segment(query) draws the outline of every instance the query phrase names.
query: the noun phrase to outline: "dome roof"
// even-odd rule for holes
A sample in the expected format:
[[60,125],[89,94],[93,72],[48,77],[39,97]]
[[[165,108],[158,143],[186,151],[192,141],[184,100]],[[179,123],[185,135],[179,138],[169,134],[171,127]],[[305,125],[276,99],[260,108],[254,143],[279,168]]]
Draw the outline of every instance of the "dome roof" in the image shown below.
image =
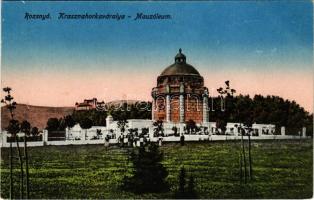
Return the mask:
[[161,76],[178,75],[196,75],[200,76],[199,72],[191,65],[187,64],[186,61],[186,56],[183,54],[181,49],[179,49],[179,53],[175,56],[175,63],[167,67],[161,74]]
[[198,71],[191,65],[187,64],[188,63],[180,64],[174,63],[165,69],[161,74],[161,76],[178,75],[200,75]]

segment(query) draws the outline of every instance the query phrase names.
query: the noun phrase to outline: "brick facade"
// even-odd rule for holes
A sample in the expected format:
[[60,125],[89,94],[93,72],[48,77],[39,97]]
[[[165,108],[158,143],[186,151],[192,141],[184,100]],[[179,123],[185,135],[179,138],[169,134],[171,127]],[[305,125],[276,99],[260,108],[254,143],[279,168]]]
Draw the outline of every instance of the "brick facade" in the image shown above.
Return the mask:
[[203,119],[203,112],[202,107],[203,109],[202,103],[203,103],[202,99],[196,99],[190,98],[192,99],[187,98],[189,99],[185,99],[185,121],[193,120],[194,121],[197,123],[201,123]]

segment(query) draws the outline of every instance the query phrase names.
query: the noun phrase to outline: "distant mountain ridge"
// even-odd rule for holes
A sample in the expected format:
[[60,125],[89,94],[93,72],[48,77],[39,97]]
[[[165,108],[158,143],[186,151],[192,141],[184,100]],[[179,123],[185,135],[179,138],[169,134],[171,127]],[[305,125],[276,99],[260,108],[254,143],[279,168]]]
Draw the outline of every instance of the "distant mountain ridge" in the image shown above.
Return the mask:
[[[47,120],[54,117],[56,118],[60,118],[66,115],[72,114],[74,110],[74,107],[56,107],[38,106],[22,104],[18,104],[14,112],[15,118],[16,119],[21,122],[21,121],[26,120],[30,122],[32,127],[36,126],[37,127],[41,130],[45,128],[46,126]],[[8,126],[10,118],[10,114],[6,106],[2,106],[4,107],[1,107],[1,128],[2,130],[6,128]]]

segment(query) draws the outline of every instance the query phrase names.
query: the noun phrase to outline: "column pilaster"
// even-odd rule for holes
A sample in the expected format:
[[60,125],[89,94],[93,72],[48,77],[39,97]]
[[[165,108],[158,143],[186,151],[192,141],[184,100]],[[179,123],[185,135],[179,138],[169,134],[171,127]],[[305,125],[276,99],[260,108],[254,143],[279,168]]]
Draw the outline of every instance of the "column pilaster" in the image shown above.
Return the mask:
[[185,119],[184,120],[185,111],[184,98],[184,94],[185,90],[184,83],[181,82],[180,85],[180,89],[179,104],[179,119],[180,123],[184,123]]
[[170,100],[170,96],[168,93],[166,96],[166,121],[169,122],[170,122],[171,118],[170,116],[171,112]]
[[203,97],[203,123],[205,123],[209,121],[209,115],[208,111],[209,113],[208,106],[208,98],[207,94],[204,94]]
[[180,94],[179,99],[179,109],[180,115],[179,113],[180,123],[184,123],[184,117],[185,113],[184,106],[184,95],[182,94]]
[[151,114],[152,121],[156,120],[155,119],[154,116],[155,108],[156,104],[155,106],[156,102],[155,97],[153,97],[152,101]]

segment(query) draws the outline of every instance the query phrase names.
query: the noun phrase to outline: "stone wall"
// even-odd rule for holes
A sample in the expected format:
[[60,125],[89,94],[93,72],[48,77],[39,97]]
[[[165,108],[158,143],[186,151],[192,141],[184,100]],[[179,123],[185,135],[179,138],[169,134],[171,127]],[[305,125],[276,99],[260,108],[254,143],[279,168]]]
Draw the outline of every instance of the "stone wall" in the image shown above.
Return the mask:
[[[75,145],[98,144],[118,144],[118,139],[110,139],[107,143],[105,140],[101,139],[102,140],[76,140],[54,141],[45,141],[47,140],[29,142],[26,144],[30,147],[43,146],[48,145]],[[186,142],[191,141],[220,141],[237,140],[241,140],[241,136],[219,135],[185,135],[185,140]],[[284,135],[264,135],[262,136],[253,136],[252,135],[251,140],[264,140],[285,139],[310,139],[310,137],[308,136]],[[180,137],[170,136],[168,137],[150,137],[150,141],[153,142],[159,142],[159,140],[163,141],[164,142],[178,142],[180,141]],[[6,140],[1,140],[1,144],[0,142],[1,147],[6,147],[6,148],[10,147],[10,143],[6,142]],[[19,147],[24,147],[24,142],[19,142]],[[248,136],[243,136],[243,140],[248,140]],[[16,147],[16,143],[12,143],[12,147]],[[2,132],[2,136],[6,135],[7,134]],[[125,139],[125,143],[127,143],[128,142],[126,138]]]

